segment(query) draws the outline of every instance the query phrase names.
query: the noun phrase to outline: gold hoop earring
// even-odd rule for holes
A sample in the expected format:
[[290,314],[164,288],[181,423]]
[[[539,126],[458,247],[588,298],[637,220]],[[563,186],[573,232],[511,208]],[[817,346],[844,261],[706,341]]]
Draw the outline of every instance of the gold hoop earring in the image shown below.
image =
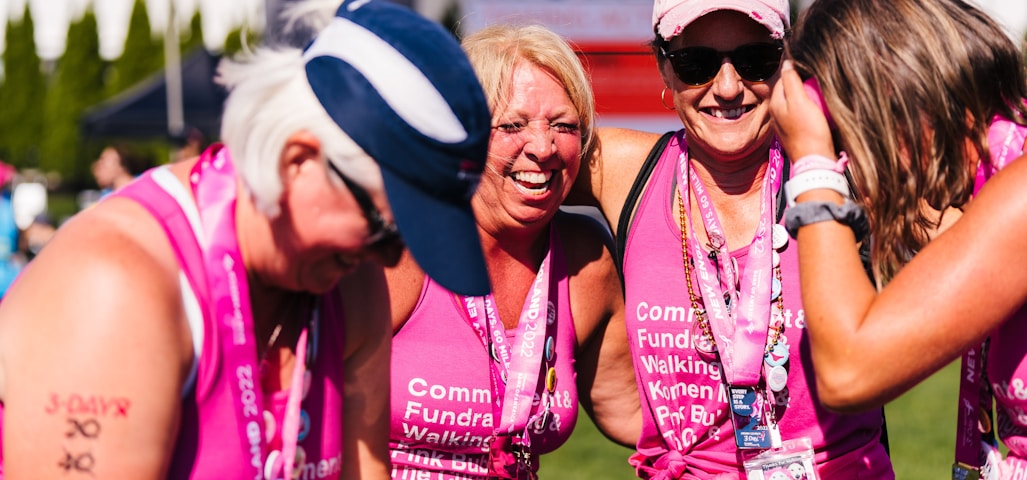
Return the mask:
[[672,96],[672,101],[670,106],[668,106],[666,100],[665,101],[666,93],[669,89],[668,87],[664,87],[664,88],[661,92],[660,99],[661,97],[661,103],[665,109],[672,111],[676,110],[675,109],[673,105],[673,98]]

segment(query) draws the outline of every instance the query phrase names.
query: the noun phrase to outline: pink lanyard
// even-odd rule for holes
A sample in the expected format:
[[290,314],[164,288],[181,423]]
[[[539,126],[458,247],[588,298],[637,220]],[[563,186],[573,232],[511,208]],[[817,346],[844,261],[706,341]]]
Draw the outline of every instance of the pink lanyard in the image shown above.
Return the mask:
[[[463,309],[467,319],[480,338],[491,358],[492,377],[500,379],[495,385],[495,399],[492,407],[500,420],[497,430],[498,435],[513,435],[524,431],[531,420],[531,410],[538,387],[545,340],[552,335],[556,322],[548,320],[553,237],[550,233],[550,246],[523,305],[515,339],[511,344],[507,342],[505,331],[497,313],[493,294],[483,297],[463,297]],[[526,433],[521,440],[525,446],[530,446]],[[539,322],[544,323],[540,333]]]
[[[734,386],[756,386],[761,378],[764,353],[770,321],[772,268],[772,247],[771,230],[773,226],[775,192],[780,188],[783,165],[783,156],[776,139],[770,149],[768,169],[762,184],[759,222],[753,241],[750,245],[746,268],[741,272],[739,284],[740,291],[735,291],[736,275],[720,222],[701,180],[691,167],[687,152],[687,144],[682,140],[677,172],[678,176],[677,189],[683,200],[688,228],[693,231],[689,193],[694,191],[712,248],[709,259],[704,252],[695,235],[689,235],[688,240],[711,330],[715,338],[727,383]],[[729,265],[725,268],[711,263],[713,258],[720,258]],[[736,323],[738,318],[744,319],[744,326]]]
[[[971,348],[962,356],[962,361],[957,419],[957,438],[955,446],[955,457],[957,463],[954,467],[954,479],[959,475],[966,475],[963,467],[976,468],[984,463],[980,457],[982,433],[979,426],[979,409],[987,413],[987,421],[991,422],[992,398],[989,388],[983,384],[986,350],[983,345]],[[974,188],[974,195],[978,193],[988,179],[1022,154],[1023,145],[1027,139],[1027,128],[1006,119],[996,116],[989,126],[988,139],[991,158],[982,160],[977,170]],[[991,425],[986,426],[990,434]]]
[[[203,255],[213,301],[213,316],[219,330],[226,370],[235,374],[231,381],[239,434],[244,444],[250,446],[251,464],[255,478],[264,478],[265,445],[262,410],[263,402],[256,353],[256,345],[247,279],[235,231],[236,176],[227,149],[207,150],[190,172],[190,182],[195,197],[208,247]],[[301,331],[282,433],[284,469],[272,473],[271,478],[279,478],[283,472],[291,472],[296,450],[302,382],[306,366],[307,327]]]

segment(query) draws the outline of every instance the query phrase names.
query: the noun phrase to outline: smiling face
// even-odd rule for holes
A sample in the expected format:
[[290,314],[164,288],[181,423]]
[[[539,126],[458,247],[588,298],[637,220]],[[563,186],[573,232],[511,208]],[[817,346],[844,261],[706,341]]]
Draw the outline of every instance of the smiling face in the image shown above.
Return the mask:
[[493,115],[488,162],[480,184],[472,202],[478,222],[487,231],[496,231],[510,226],[545,225],[552,217],[569,192],[580,165],[581,145],[580,118],[563,85],[547,71],[527,62],[520,62],[513,71],[507,98],[497,103],[497,110]]
[[[665,84],[674,92],[674,105],[687,131],[690,151],[698,150],[714,160],[729,161],[750,156],[768,144],[772,136],[770,124],[769,100],[778,72],[764,82],[752,82],[742,79],[728,59],[722,57],[720,70],[711,82],[700,87],[684,84],[675,74],[670,62],[664,59],[660,64],[661,74]],[[699,18],[684,29],[681,34],[671,39],[666,50],[672,51],[691,46],[708,47],[726,53],[746,44],[773,42],[767,29],[741,13],[730,11],[716,11]]]

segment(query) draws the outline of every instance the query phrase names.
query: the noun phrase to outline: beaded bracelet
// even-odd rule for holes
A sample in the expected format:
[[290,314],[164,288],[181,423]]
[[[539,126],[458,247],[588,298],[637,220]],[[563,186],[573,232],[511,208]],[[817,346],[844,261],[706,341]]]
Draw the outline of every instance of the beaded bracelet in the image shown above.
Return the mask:
[[847,200],[842,204],[831,202],[802,202],[791,207],[785,212],[785,225],[790,237],[796,238],[799,228],[810,224],[828,221],[836,221],[851,228],[857,241],[861,241],[869,232],[869,224],[862,206]]

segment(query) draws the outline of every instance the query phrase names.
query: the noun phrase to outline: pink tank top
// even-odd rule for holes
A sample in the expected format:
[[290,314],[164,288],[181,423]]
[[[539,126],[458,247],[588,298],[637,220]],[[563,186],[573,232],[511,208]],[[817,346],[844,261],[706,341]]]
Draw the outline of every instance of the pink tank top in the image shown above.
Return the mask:
[[[987,375],[995,399],[998,436],[1010,451],[1000,470],[1002,479],[1027,479],[1027,307],[1023,307],[1001,326],[990,338],[987,362]],[[975,187],[975,195],[992,175],[1012,161],[1020,157],[1027,135],[1027,128],[996,117],[988,131],[992,162],[981,162]]]
[[[746,477],[735,441],[724,379],[719,361],[705,361],[695,350],[692,326],[694,317],[686,287],[682,257],[681,229],[674,211],[675,168],[685,135],[682,131],[673,136],[655,168],[627,235],[624,259],[627,328],[643,409],[643,428],[632,463],[641,478],[711,478],[719,474],[727,478]],[[811,438],[821,478],[893,479],[892,465],[880,441],[883,413],[879,410],[845,417],[821,408],[808,387],[816,383],[811,368],[799,287],[797,250],[792,243],[781,254],[784,330],[781,342],[787,343],[790,354],[786,393],[774,410],[783,439]],[[743,272],[749,253],[748,246],[729,253]],[[693,269],[693,285],[699,284]]]
[[[252,452],[250,444],[241,441],[239,422],[229,383],[236,380],[238,372],[226,371],[222,334],[210,316],[212,297],[197,240],[185,217],[183,202],[190,199],[172,195],[155,181],[153,170],[115,194],[133,199],[147,208],[164,227],[203,312],[203,346],[199,358],[195,385],[184,397],[180,426],[168,478],[263,478],[276,462],[281,462],[281,432],[288,391],[263,392],[263,428],[246,430],[260,446],[260,452]],[[304,392],[294,470],[300,479],[339,478],[342,461],[342,387],[344,379],[341,361],[326,361],[335,356],[330,355],[315,361],[304,381]],[[345,348],[340,304],[330,295],[317,300],[315,310],[321,314],[313,323],[312,342],[315,358],[318,352],[341,352]],[[254,371],[250,380],[260,386],[259,373]],[[255,454],[259,454],[260,469],[253,468]],[[214,155],[209,150],[204,156]]]
[[[486,478],[490,442],[499,423],[493,409],[494,393],[490,371],[490,357],[466,316],[463,300],[426,277],[419,300],[409,319],[393,337],[391,384],[391,424],[390,445],[393,478],[445,480]],[[557,382],[550,409],[552,419],[540,430],[537,424],[529,424],[533,462],[530,470],[538,471],[537,456],[555,449],[566,441],[576,423],[578,408],[575,370],[576,336],[568,298],[568,279],[560,245],[553,234],[551,244],[553,257],[550,284],[550,301],[555,303],[555,365]],[[532,411],[539,412],[545,382],[543,378],[536,389]],[[514,340],[513,331],[507,331],[507,339]]]

